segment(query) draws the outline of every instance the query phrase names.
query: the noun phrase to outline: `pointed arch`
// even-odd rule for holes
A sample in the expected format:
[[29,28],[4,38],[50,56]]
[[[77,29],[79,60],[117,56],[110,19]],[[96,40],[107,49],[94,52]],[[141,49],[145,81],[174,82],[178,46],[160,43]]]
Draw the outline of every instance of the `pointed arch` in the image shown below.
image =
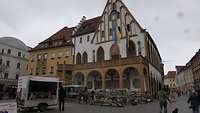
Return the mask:
[[82,63],[84,64],[88,63],[88,56],[86,52],[84,52],[82,58]]
[[81,64],[81,54],[79,52],[76,56],[76,64]]
[[97,51],[97,62],[100,62],[105,60],[105,56],[104,49],[100,46]]
[[127,55],[128,57],[132,56],[136,56],[136,46],[134,42],[133,41],[129,41],[129,46],[127,51]]

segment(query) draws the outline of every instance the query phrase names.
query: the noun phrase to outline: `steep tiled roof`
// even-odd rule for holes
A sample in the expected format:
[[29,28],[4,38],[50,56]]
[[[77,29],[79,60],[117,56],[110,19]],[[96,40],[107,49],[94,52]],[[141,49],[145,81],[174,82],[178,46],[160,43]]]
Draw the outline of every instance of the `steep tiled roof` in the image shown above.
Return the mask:
[[90,32],[95,32],[98,28],[98,26],[101,21],[101,16],[96,17],[85,21],[81,24],[81,25],[77,30],[74,35],[75,36],[79,36],[85,34],[92,33]]
[[176,66],[177,74],[181,72],[185,67],[186,66]]
[[[64,27],[64,28],[57,32],[53,35],[47,39],[39,43],[37,46],[30,50],[31,51],[39,50],[44,49],[56,47],[60,47],[70,45],[72,45],[72,40],[71,40],[73,29],[74,31],[74,27],[68,28],[69,27]],[[63,43],[59,44],[53,44],[58,41],[60,41]]]
[[74,27],[71,28],[65,27],[64,28],[57,32],[53,35],[47,39],[40,43],[50,42],[48,41],[62,40],[67,40],[65,41],[71,40],[72,32],[74,28]]
[[168,71],[167,75],[165,76],[168,78],[175,78],[176,76],[176,71]]

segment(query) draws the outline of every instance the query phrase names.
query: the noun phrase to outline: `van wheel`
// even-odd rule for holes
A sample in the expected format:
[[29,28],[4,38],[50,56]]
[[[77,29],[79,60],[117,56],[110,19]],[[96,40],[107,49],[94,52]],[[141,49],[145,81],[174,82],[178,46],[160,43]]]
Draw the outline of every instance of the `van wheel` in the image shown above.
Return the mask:
[[47,106],[46,104],[40,104],[38,105],[38,109],[40,112],[44,112],[46,110]]

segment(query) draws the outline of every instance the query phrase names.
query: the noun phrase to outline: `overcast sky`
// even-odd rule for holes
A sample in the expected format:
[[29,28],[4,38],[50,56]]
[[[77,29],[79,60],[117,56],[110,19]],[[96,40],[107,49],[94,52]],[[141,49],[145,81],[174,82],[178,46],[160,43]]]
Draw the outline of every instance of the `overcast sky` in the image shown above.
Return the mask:
[[[143,28],[147,29],[153,38],[159,50],[165,65],[165,73],[169,70],[175,70],[174,65],[183,65],[188,62],[193,55],[198,51],[200,43],[200,0],[123,0],[133,15],[137,20]],[[20,39],[25,42],[28,46],[33,47],[59,30],[65,26],[71,27],[77,25],[83,15],[89,18],[101,15],[107,0],[0,0],[0,37],[9,36],[16,37]]]

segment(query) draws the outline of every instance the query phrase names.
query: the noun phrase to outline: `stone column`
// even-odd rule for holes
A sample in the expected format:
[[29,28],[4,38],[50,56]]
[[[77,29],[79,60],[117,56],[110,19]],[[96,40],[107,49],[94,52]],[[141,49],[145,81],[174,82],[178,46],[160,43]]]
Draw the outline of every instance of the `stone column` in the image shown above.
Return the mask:
[[140,78],[140,86],[141,92],[144,92],[144,77],[145,77],[143,73],[143,66],[140,66],[140,69],[137,70],[139,70]]
[[74,82],[74,74],[72,72],[72,85],[76,84]]
[[106,84],[105,75],[102,75],[102,89],[105,90],[106,86]]
[[87,86],[87,74],[85,74],[84,77],[84,86],[88,87]]
[[119,83],[119,88],[122,89],[123,89],[123,71],[122,73],[121,69],[119,69],[119,78],[120,76],[119,80],[120,78]]
[[105,90],[103,89],[105,89],[105,79],[104,70],[100,69],[96,71],[100,72],[101,80],[101,89]]
[[93,78],[92,83],[92,90],[95,90],[96,89],[95,84],[95,80]]
[[150,92],[150,79],[148,74],[146,77],[147,89],[147,91]]

